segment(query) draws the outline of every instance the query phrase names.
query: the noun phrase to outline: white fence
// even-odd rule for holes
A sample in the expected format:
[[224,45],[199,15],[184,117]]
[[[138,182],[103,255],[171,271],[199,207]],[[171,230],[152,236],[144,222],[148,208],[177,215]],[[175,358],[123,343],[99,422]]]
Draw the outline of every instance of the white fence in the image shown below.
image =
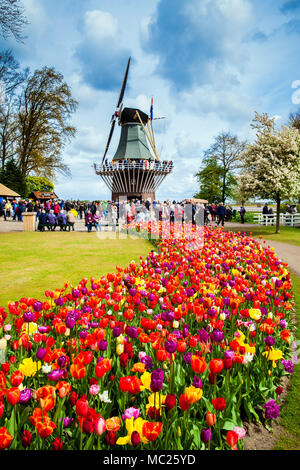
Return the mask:
[[[280,214],[280,225],[285,226],[300,226],[300,213],[297,213],[293,214]],[[254,217],[254,221],[260,225],[275,225],[276,223],[276,213],[272,214],[269,214],[255,213]]]

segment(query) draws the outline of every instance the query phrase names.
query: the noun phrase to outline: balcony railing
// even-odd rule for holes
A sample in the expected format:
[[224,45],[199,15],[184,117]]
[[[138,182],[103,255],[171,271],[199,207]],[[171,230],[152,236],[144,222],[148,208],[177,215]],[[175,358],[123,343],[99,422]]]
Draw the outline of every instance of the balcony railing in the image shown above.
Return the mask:
[[125,162],[121,161],[112,163],[113,162],[105,162],[100,165],[94,164],[94,168],[97,173],[108,172],[112,172],[122,170],[131,170],[135,169],[142,170],[153,170],[162,172],[166,173],[170,173],[173,168],[173,162],[157,162],[152,161],[150,162],[146,160],[144,161],[140,160],[139,161]]

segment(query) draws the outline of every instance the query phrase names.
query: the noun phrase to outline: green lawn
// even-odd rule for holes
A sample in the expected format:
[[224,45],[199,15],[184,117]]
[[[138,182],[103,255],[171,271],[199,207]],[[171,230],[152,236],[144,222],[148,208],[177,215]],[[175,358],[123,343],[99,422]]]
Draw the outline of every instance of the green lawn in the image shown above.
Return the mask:
[[[280,418],[280,424],[283,428],[282,432],[275,443],[274,450],[300,450],[300,372],[300,364],[297,364],[294,369],[291,381],[291,385],[284,405],[282,408]],[[295,296],[296,308],[297,325],[299,325],[300,315],[300,278],[292,274],[293,288]],[[297,332],[297,340],[299,343],[300,337],[300,332],[298,327]],[[299,345],[295,354],[299,355]]]
[[249,228],[245,227],[244,229],[242,223],[239,228],[235,228],[225,227],[225,230],[240,232],[244,231],[248,236],[251,232],[253,236],[257,236],[261,235],[265,239],[273,241],[276,241],[284,243],[288,243],[293,245],[300,246],[300,227],[295,227],[281,226],[279,235],[275,233],[275,226],[260,226],[258,225],[254,227]]
[[53,232],[47,233],[33,232],[23,232],[21,233],[0,233],[0,306],[6,306],[9,300],[14,301],[27,296],[43,299],[45,290],[49,289],[62,288],[65,281],[70,281],[74,286],[84,277],[96,277],[115,271],[117,266],[127,266],[131,260],[139,261],[140,256],[146,257],[153,247],[148,241],[140,238],[116,239],[107,239],[108,234],[102,234],[102,238],[98,238],[95,232],[89,233],[85,232],[65,233]]

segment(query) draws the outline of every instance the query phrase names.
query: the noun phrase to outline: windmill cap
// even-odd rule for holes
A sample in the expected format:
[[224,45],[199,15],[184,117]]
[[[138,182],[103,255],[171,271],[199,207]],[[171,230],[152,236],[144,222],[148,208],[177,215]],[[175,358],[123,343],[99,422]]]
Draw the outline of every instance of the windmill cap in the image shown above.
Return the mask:
[[145,124],[149,121],[149,117],[147,114],[140,110],[136,108],[124,108],[121,113],[120,119],[120,123],[122,124],[131,123],[140,123],[140,121],[138,115],[139,114],[141,121]]

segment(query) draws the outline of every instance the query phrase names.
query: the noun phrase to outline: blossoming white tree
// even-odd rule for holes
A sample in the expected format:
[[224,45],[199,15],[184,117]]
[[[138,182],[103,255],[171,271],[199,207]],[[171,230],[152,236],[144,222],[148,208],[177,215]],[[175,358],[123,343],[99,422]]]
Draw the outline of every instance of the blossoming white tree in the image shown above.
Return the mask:
[[277,208],[276,223],[276,233],[280,232],[280,202],[287,199],[291,201],[299,197],[300,191],[300,131],[292,126],[281,126],[281,128],[276,128],[275,123],[275,118],[271,118],[265,113],[259,115],[256,111],[251,127],[256,129],[256,136],[253,143],[248,145],[241,157],[243,167],[238,179],[240,190],[252,197],[255,196],[271,199],[276,201]]

